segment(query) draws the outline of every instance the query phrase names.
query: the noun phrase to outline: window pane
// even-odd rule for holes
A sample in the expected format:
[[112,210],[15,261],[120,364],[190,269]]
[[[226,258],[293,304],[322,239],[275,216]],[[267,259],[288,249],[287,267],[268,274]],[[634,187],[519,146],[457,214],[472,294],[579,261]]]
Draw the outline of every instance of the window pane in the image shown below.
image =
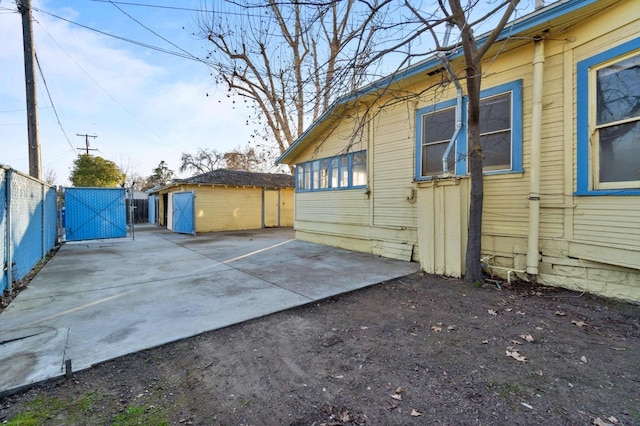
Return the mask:
[[597,120],[597,125],[600,125],[612,122],[640,116],[640,54],[597,71]]
[[304,170],[303,165],[300,164],[296,166],[297,189],[304,189]]
[[311,188],[310,185],[310,163],[305,163],[304,166],[304,188],[305,190],[309,190]]
[[509,131],[481,136],[480,140],[484,157],[483,162],[483,170],[507,170],[511,169],[511,132]]
[[352,165],[352,186],[361,186],[366,185],[366,153],[362,152],[353,154]]
[[336,188],[340,185],[338,185],[339,175],[339,159],[337,158],[332,158],[331,161],[330,165],[331,171],[331,178],[330,187],[332,188]]
[[329,178],[329,160],[325,159],[324,159],[320,161],[320,180],[318,189],[319,188],[324,188],[324,189],[328,188]]
[[340,159],[340,179],[339,186],[342,187],[348,187],[349,183],[349,178],[348,157],[346,156],[341,156]]
[[[442,159],[447,147],[448,142],[443,142],[443,143],[427,145],[423,147],[422,158],[422,176],[428,176],[443,174]],[[448,160],[449,172],[454,172],[455,168],[455,161],[454,150],[453,148],[449,155]]]
[[315,189],[319,188],[320,172],[319,174],[320,168],[320,163],[319,161],[315,161],[311,163],[312,171],[312,184],[311,189]]
[[498,131],[510,128],[511,102],[511,98],[510,93],[481,100],[480,105],[479,129],[481,134]]
[[423,144],[435,142],[449,141],[453,135],[455,130],[455,108],[452,108],[423,115]]
[[620,125],[607,127],[600,130],[599,137],[600,142],[599,161],[599,182],[621,182],[640,181],[640,122],[633,122]]
[[482,99],[480,102],[480,142],[482,147],[483,161],[483,170],[487,171],[500,170],[511,170],[511,164],[511,93],[506,93],[498,96]]

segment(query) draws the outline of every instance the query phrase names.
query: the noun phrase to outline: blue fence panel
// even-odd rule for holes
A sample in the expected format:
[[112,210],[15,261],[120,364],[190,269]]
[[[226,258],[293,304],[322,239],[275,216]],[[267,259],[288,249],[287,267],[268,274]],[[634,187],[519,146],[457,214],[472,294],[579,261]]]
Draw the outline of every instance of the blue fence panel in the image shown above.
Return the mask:
[[43,185],[37,181],[20,174],[12,173],[11,181],[10,214],[11,221],[10,225],[13,267],[12,273],[14,280],[21,280],[38,262],[43,256],[44,249],[43,242]]
[[0,278],[0,295],[8,288],[8,283],[7,272],[10,261],[8,258],[9,251],[7,245],[7,219],[6,215],[7,197],[7,190],[6,173],[5,169],[0,169],[0,262],[2,262],[2,271]]
[[10,285],[12,281],[18,281],[24,278],[49,251],[55,245],[56,237],[56,199],[55,190],[42,182],[20,173],[10,170],[6,174],[5,185],[8,185],[8,210],[8,223],[6,229],[5,240],[8,240],[9,247],[5,247],[5,257],[6,264],[11,266],[6,276],[6,286]]
[[66,237],[67,241],[125,237],[127,231],[126,208],[126,190],[122,188],[65,188],[65,225]]
[[194,216],[195,212],[194,205],[194,191],[190,192],[175,192],[173,195],[173,231],[179,233],[184,233],[195,234],[195,220]]

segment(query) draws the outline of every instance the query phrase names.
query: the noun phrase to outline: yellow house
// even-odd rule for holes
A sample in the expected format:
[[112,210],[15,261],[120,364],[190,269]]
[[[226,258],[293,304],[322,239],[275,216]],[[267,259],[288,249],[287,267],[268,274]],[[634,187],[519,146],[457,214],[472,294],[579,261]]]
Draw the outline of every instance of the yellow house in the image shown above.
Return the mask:
[[[286,174],[256,173],[237,170],[221,169],[187,178],[175,180],[166,186],[152,190],[150,194],[155,200],[157,214],[156,223],[174,231],[188,233],[255,229],[271,227],[293,227],[294,189],[294,177]],[[177,203],[179,196],[186,201]]]
[[[481,99],[481,129],[485,169],[482,250],[482,260],[487,272],[510,280],[516,278],[640,302],[640,17],[637,0],[563,0],[544,7],[511,23],[485,57]],[[426,272],[459,277],[464,274],[470,184],[466,161],[466,85],[457,90],[440,58],[435,56],[340,99],[283,154],[278,162],[296,165],[295,229],[296,238],[405,260],[419,261]],[[460,49],[447,55],[453,72],[463,74],[464,67]],[[456,123],[462,126],[456,136]]]

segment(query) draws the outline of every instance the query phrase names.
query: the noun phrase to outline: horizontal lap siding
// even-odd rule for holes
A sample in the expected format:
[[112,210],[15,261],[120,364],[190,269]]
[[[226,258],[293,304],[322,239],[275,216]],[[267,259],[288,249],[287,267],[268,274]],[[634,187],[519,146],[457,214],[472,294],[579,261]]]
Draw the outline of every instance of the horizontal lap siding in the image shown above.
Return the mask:
[[262,188],[235,188],[213,187],[198,187],[196,191],[196,223],[198,232],[206,232],[226,230],[258,229],[262,227]]
[[[640,251],[640,197],[635,197],[591,197],[577,198],[574,216],[574,239],[597,243],[611,244],[617,246],[625,246]],[[637,265],[640,267],[640,253]]]
[[564,209],[555,207],[565,205],[564,194],[564,169],[565,165],[564,150],[564,106],[563,102],[564,86],[563,70],[564,66],[562,51],[555,51],[553,42],[546,42],[545,50],[549,56],[545,59],[544,70],[543,114],[541,163],[540,176],[540,238],[559,238],[564,236]]
[[396,107],[386,109],[377,117],[373,130],[374,145],[373,154],[373,207],[374,211],[373,220],[375,226],[388,227],[417,228],[417,215],[415,205],[409,199],[413,190],[414,167],[415,126],[414,111],[406,105],[401,105]]
[[[527,174],[508,174],[486,175],[484,179],[483,224],[482,234],[486,237],[495,236],[520,236],[527,235],[528,229],[528,210],[529,178]],[[531,67],[532,50],[531,46],[525,46],[515,51],[511,51],[497,59],[489,68],[489,75],[482,80],[482,88],[486,89],[522,79],[522,104],[523,148],[522,153],[525,172],[530,166],[530,152],[531,88],[532,84]]]
[[369,202],[365,197],[363,190],[337,190],[335,191],[325,191],[302,193],[296,193],[296,206],[295,215],[297,221],[329,223],[338,223],[350,225],[369,225]]

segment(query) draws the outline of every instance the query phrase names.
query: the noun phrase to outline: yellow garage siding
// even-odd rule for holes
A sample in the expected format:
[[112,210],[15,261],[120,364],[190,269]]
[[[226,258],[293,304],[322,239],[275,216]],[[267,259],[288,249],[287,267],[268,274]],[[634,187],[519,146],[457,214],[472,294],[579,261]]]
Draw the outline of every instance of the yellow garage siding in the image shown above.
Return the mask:
[[205,232],[229,230],[257,229],[262,227],[262,188],[250,188],[198,187],[196,194],[196,232]]

